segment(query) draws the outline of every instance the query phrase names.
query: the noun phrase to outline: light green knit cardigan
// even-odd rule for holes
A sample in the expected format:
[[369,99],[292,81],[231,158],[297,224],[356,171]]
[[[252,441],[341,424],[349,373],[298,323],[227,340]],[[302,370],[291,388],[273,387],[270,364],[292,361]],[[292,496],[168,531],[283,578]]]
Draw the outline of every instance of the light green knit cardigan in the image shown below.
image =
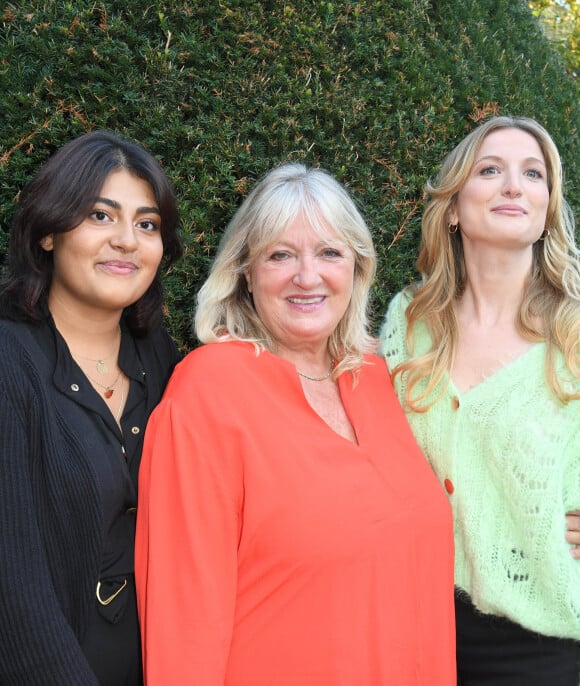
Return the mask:
[[[481,612],[507,617],[529,629],[545,635],[580,639],[580,562],[571,557],[565,538],[565,512],[580,507],[580,400],[561,404],[548,389],[544,374],[545,344],[539,343],[467,392],[459,393],[451,381],[443,397],[425,413],[409,412],[407,416],[416,438],[448,495],[454,513],[456,554],[455,571],[456,585],[467,592]],[[391,369],[408,358],[405,342],[406,324],[404,310],[409,301],[406,295],[399,293],[390,304],[382,330],[380,347]],[[426,325],[418,324],[415,331],[415,354],[421,354],[431,346]],[[396,389],[402,402],[406,382],[398,377]]]

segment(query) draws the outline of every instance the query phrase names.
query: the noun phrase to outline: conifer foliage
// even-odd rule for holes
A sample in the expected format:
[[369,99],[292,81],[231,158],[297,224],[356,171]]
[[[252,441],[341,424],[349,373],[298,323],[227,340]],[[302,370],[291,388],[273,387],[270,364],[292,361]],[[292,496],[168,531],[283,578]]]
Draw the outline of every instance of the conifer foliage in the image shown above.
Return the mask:
[[377,322],[392,294],[413,279],[425,180],[436,172],[441,159],[468,130],[491,114],[529,115],[541,121],[553,135],[564,157],[568,198],[576,211],[580,206],[578,143],[580,119],[577,84],[542,34],[539,24],[523,0],[370,0],[334,2],[311,0],[205,0],[174,0],[170,2],[102,0],[23,0],[0,8],[0,252],[4,252],[12,211],[20,188],[44,159],[69,139],[94,128],[109,128],[141,142],[160,159],[176,188],[181,208],[185,256],[165,277],[170,329],[185,349],[196,344],[191,333],[191,315],[196,294],[228,220],[255,180],[274,164],[291,159],[325,167],[351,189],[374,234],[380,261],[373,308]]

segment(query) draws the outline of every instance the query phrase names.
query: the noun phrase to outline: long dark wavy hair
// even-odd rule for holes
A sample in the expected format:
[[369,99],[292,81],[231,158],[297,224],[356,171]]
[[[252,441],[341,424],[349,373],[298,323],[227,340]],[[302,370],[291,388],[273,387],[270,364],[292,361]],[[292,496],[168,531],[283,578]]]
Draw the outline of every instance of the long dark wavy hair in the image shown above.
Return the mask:
[[112,172],[123,169],[150,184],[160,211],[164,258],[150,287],[140,299],[125,309],[123,316],[131,332],[137,336],[144,336],[160,324],[163,312],[163,296],[160,271],[181,255],[181,245],[178,232],[179,218],[176,199],[170,182],[156,159],[139,145],[103,130],[87,133],[67,143],[52,156],[21,192],[15,210],[11,231],[6,270],[0,289],[0,317],[22,321],[40,321],[45,315],[47,298],[53,276],[53,254],[42,249],[39,243],[44,236],[71,231],[85,219],[107,178]]

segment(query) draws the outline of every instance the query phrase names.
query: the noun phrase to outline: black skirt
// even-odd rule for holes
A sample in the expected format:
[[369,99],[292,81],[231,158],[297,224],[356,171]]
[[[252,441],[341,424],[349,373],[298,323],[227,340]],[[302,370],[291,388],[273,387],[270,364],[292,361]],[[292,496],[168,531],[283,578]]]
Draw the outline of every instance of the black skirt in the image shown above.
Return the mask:
[[464,592],[456,592],[455,597],[457,637],[457,658],[458,686],[580,686],[580,643],[576,641],[545,636],[532,632],[505,618],[479,613]]

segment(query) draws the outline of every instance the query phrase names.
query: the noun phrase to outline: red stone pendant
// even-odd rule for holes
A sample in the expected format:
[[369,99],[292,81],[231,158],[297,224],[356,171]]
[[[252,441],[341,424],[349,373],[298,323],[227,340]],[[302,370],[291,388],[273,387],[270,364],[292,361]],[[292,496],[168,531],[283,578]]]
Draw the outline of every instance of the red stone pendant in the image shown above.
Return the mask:
[[107,399],[111,398],[114,392],[114,389],[106,389],[104,393],[104,397]]

